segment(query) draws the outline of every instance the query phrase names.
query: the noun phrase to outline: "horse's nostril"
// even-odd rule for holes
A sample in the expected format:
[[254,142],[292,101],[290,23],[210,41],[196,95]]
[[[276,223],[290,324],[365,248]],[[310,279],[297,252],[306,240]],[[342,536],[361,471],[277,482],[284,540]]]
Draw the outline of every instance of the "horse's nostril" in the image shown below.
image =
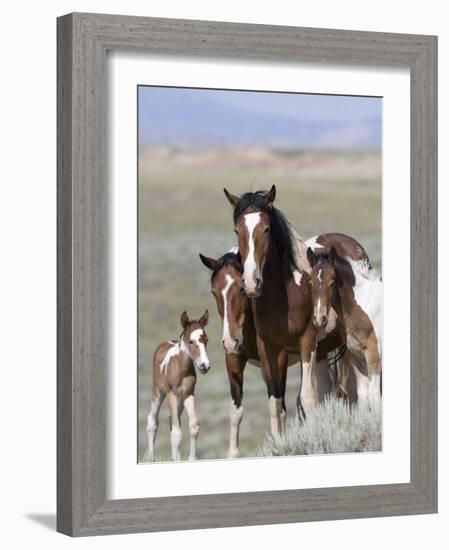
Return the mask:
[[243,286],[241,286],[240,289],[240,293],[243,294],[245,293],[245,290]]
[[238,338],[234,338],[235,349],[238,349],[239,345],[239,340]]

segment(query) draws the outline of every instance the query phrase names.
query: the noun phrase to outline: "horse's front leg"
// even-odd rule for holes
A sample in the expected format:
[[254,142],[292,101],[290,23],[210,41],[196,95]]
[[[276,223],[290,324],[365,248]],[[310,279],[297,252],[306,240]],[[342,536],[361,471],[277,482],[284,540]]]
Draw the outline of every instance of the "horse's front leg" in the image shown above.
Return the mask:
[[190,442],[189,460],[196,460],[196,448],[197,440],[199,432],[199,423],[196,411],[195,398],[193,393],[184,399],[184,404],[189,420]]
[[239,431],[241,422],[243,415],[243,385],[244,369],[246,364],[247,358],[244,356],[236,354],[226,354],[226,366],[230,385],[230,389],[229,424],[230,429],[229,436],[229,441],[228,458],[236,458],[240,455],[239,446]]
[[257,340],[258,353],[260,357],[262,372],[267,387],[268,399],[268,406],[270,417],[270,422],[272,435],[277,436],[282,433],[282,418],[283,406],[285,407],[285,371],[287,368],[287,357],[282,350],[277,349],[265,343],[258,334]]
[[282,395],[282,408],[280,416],[281,433],[285,433],[286,428],[287,416],[287,410],[285,400],[286,387],[288,364],[288,353],[284,351],[280,354],[278,362],[281,376],[281,380],[282,388],[281,387]]
[[182,436],[179,412],[180,408],[180,404],[179,400],[183,398],[172,391],[169,391],[167,397],[168,405],[170,413],[171,425],[171,430],[170,435],[172,456],[172,460],[176,461],[180,461],[180,452],[179,452]]
[[300,340],[300,351],[302,362],[302,366],[301,385],[297,401],[298,413],[300,417],[305,416],[315,408],[318,404],[317,373],[317,367],[316,363],[317,355],[317,342],[316,331],[311,322]]

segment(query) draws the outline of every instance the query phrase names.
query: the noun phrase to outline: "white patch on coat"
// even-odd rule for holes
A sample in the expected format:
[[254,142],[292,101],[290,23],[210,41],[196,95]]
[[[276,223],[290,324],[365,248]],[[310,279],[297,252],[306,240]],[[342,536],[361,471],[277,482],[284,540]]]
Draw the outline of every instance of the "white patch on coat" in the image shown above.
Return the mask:
[[[246,259],[244,263],[244,275],[245,281],[248,286],[253,286],[255,281],[255,274],[257,267],[254,254],[255,250],[254,241],[253,235],[255,227],[260,223],[260,215],[259,211],[254,213],[246,214],[244,218],[248,234],[248,254]],[[249,281],[251,283],[248,285]]]
[[317,242],[319,235],[317,235],[305,241],[306,246],[311,248],[314,252],[317,249],[321,249],[325,248],[321,244]]
[[296,285],[299,286],[301,285],[302,275],[298,270],[294,270],[293,273],[293,277]]
[[366,314],[369,318],[376,334],[379,355],[382,357],[383,342],[383,285],[380,278],[374,269],[370,269],[366,262],[361,262],[349,261],[353,270],[355,278],[355,283],[353,291],[356,302]]
[[239,250],[238,247],[239,246],[235,246],[231,248],[228,252],[229,253],[231,253],[237,255]]
[[179,354],[181,350],[180,349],[180,343],[176,342],[169,341],[169,343],[173,345],[167,351],[162,362],[161,361],[160,368],[161,372],[167,367],[171,359]]
[[229,324],[228,309],[228,303],[227,296],[228,292],[235,280],[231,275],[227,274],[225,276],[226,285],[221,292],[223,299],[223,307],[224,311],[223,322],[223,340],[226,348],[227,344],[233,343],[233,340],[230,334]]
[[203,329],[196,329],[190,334],[190,338],[197,346],[199,350],[199,357],[195,358],[194,362],[196,367],[203,365],[208,369],[210,365],[209,359],[206,352],[206,348],[203,342],[200,341],[200,339],[204,334]]

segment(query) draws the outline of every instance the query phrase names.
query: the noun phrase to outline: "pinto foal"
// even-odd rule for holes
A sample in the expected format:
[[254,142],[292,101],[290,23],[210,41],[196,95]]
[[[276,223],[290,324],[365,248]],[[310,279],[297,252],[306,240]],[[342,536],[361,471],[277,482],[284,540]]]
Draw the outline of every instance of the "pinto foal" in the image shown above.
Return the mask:
[[[380,404],[383,336],[383,293],[382,282],[367,262],[358,262],[339,256],[333,246],[329,253],[316,253],[309,247],[307,251],[307,257],[312,268],[311,279],[314,322],[318,329],[326,325],[330,310],[334,308],[337,314],[337,328],[351,355],[357,382],[357,391],[359,403],[374,405]],[[344,361],[349,362],[350,358],[346,352]]]
[[179,449],[182,435],[180,421],[184,406],[189,418],[190,440],[190,447],[189,460],[196,460],[196,442],[199,431],[199,424],[196,412],[194,392],[196,381],[195,366],[203,375],[210,369],[210,363],[206,352],[207,336],[203,328],[208,324],[209,315],[207,310],[198,321],[189,319],[187,313],[183,312],[180,319],[183,330],[179,341],[170,340],[161,343],[155,350],[153,361],[153,379],[151,407],[149,412],[147,426],[149,459],[154,461],[154,446],[158,427],[159,411],[166,396],[167,398],[171,421],[171,448],[173,461],[180,460]]

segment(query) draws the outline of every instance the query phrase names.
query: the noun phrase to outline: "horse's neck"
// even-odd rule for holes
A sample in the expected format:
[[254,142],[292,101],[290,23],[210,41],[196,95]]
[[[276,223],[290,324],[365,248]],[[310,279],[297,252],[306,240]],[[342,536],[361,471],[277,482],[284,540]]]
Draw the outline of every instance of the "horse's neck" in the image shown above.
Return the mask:
[[180,341],[180,352],[178,356],[178,366],[180,370],[181,375],[185,376],[189,372],[193,366],[193,362],[187,350],[187,345],[182,338]]
[[335,309],[339,315],[343,314],[343,316],[350,316],[352,309],[356,303],[354,293],[354,281],[343,268],[336,267],[337,275],[337,284],[335,302]]
[[277,288],[279,288],[279,283],[285,281],[287,274],[282,264],[279,252],[273,242],[272,246],[270,246],[267,257],[264,270],[264,288],[265,285]]

